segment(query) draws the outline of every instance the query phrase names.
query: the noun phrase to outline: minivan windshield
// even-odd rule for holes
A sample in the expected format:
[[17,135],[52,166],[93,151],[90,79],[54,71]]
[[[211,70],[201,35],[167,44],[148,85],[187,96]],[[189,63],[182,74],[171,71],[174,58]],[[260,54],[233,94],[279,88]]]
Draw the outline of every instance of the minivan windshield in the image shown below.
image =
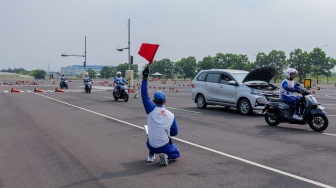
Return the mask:
[[249,73],[231,73],[231,74],[237,82],[242,83],[242,82],[247,75]]

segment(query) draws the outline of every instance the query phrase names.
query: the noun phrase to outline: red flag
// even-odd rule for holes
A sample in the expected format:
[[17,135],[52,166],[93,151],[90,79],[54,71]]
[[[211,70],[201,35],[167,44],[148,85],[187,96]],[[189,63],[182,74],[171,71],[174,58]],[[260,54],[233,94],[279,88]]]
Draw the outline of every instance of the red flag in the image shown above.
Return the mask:
[[157,50],[159,46],[160,45],[156,44],[143,43],[141,46],[139,51],[138,54],[143,57],[147,60],[148,60],[150,66],[150,64],[151,64],[153,60]]

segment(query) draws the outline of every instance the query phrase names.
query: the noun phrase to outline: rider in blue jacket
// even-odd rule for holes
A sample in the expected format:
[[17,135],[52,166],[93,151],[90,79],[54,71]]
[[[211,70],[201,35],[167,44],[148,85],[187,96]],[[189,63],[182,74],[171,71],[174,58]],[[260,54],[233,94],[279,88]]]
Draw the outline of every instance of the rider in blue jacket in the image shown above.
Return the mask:
[[66,82],[67,78],[66,78],[64,73],[62,73],[61,80],[61,82]]
[[121,72],[119,71],[118,70],[117,75],[118,76],[114,77],[114,83],[117,85],[115,86],[118,92],[117,96],[118,95],[120,95],[120,85],[124,84],[122,83],[128,84],[128,82],[122,77],[121,76]]
[[85,78],[84,76],[83,81],[84,85],[85,85],[89,82],[93,80],[89,77],[88,78],[88,74],[85,74]]
[[288,102],[294,104],[294,113],[293,118],[300,120],[302,120],[302,117],[299,116],[299,106],[300,108],[300,115],[302,115],[304,109],[302,101],[301,103],[302,97],[303,96],[298,96],[298,95],[294,93],[303,90],[298,86],[296,84],[294,80],[294,79],[298,73],[299,72],[295,69],[293,68],[289,68],[285,70],[286,79],[282,81],[280,88],[280,99],[283,101]]
[[149,67],[147,66],[143,72],[143,78],[141,88],[141,95],[144,107],[147,115],[148,135],[148,139],[146,144],[149,151],[147,162],[153,162],[155,158],[155,154],[159,154],[161,166],[167,166],[170,159],[175,159],[181,156],[176,145],[172,143],[170,136],[176,136],[178,133],[178,128],[176,120],[174,114],[165,108],[164,105],[166,102],[164,93],[160,91],[154,92],[154,99],[155,100],[151,101],[148,95],[147,84],[147,80],[149,72]]

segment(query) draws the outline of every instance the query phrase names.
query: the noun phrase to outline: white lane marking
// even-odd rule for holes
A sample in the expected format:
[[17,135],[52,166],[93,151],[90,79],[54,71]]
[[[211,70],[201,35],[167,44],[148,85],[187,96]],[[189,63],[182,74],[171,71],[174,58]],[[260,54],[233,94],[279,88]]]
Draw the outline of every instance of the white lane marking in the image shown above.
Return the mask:
[[115,99],[112,97],[108,97],[104,96],[104,98]]
[[[175,137],[171,139],[173,139],[193,146],[199,148],[230,158],[235,159],[239,161],[265,169],[274,172],[303,181],[309,183],[319,186],[329,188],[335,188],[333,187],[325,184],[312,180],[292,174],[287,172],[270,167],[257,163],[238,157],[229,154],[216,150],[203,146],[197,144],[181,139]],[[122,120],[118,119],[96,112],[77,106],[55,99],[38,93],[34,93],[36,94],[43,97],[62,103],[66,105],[86,111],[104,117],[132,126],[137,128],[144,129],[144,127],[133,124]]]
[[323,134],[331,136],[335,136],[336,138],[336,134],[324,133],[320,133]]
[[182,111],[193,113],[201,114],[201,112],[199,112],[187,110],[177,108],[169,107],[165,107],[165,108],[177,110]]

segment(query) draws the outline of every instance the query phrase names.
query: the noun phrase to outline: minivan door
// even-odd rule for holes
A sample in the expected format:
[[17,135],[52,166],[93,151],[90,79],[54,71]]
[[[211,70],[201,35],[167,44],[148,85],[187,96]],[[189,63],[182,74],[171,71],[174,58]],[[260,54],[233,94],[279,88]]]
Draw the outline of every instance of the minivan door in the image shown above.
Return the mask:
[[233,85],[229,85],[228,82],[229,81],[234,79],[229,75],[224,73],[222,73],[220,78],[220,82],[218,85],[218,94],[217,98],[218,98],[220,102],[225,103],[235,104],[236,97],[237,93],[237,86]]
[[204,83],[205,86],[203,87],[207,90],[204,93],[207,101],[217,101],[218,90],[218,86],[220,77],[220,73],[209,73],[207,76],[206,81]]

